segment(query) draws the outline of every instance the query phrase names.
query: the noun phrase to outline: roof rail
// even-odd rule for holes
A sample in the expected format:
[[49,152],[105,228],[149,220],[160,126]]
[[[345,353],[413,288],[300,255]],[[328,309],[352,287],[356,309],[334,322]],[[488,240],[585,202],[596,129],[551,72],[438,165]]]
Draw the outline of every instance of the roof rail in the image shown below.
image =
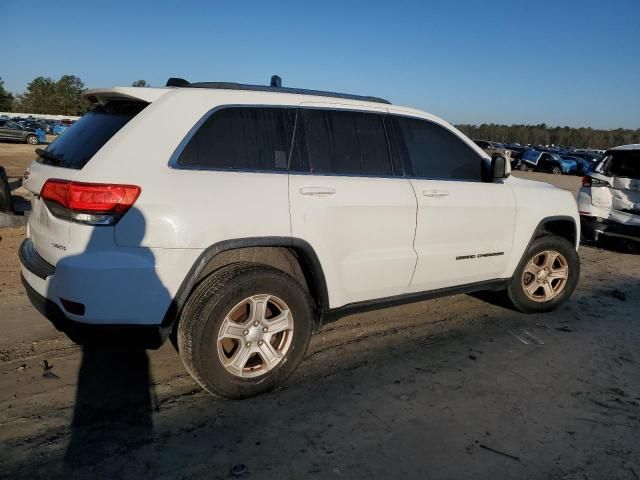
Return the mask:
[[269,86],[258,85],[242,84],[230,82],[201,82],[191,83],[181,78],[177,78],[173,77],[169,78],[166,84],[167,87],[196,88],[220,89],[233,90],[258,91],[266,92],[285,93],[307,95],[328,97],[364,101],[378,103],[391,104],[391,102],[383,98],[324,91],[294,88],[282,87],[282,82],[280,77],[273,75]]

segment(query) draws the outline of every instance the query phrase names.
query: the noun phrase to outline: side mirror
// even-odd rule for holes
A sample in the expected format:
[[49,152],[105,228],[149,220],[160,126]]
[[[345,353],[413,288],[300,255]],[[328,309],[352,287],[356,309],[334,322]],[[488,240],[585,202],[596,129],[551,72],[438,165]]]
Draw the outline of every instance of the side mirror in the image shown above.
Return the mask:
[[505,158],[501,157],[494,157],[491,161],[491,168],[493,180],[504,179],[509,177],[511,172],[510,164]]

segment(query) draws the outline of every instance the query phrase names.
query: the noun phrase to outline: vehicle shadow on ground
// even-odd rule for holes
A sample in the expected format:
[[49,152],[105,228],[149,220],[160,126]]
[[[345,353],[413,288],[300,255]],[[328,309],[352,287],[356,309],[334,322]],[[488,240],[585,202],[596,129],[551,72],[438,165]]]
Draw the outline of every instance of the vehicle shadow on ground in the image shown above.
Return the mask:
[[[152,414],[154,393],[150,376],[149,359],[145,348],[160,342],[143,328],[104,329],[99,326],[89,326],[73,322],[50,311],[58,308],[49,304],[48,316],[57,329],[62,331],[82,347],[82,358],[77,381],[76,397],[71,428],[71,438],[64,456],[64,467],[70,472],[79,467],[95,465],[113,456],[152,441],[154,433]],[[106,291],[115,312],[138,312],[154,304],[166,304],[170,302],[169,293],[151,266],[155,266],[155,258],[151,250],[140,246],[145,232],[145,220],[140,211],[132,209],[128,212],[127,243],[135,252],[126,268],[115,264],[113,271],[103,266],[99,273],[94,273],[88,293],[78,284],[80,298],[92,298],[93,303],[86,309],[107,308],[100,297]],[[101,250],[113,243],[113,233],[95,227],[84,251]],[[65,275],[59,261],[56,274],[49,285],[48,298],[56,298],[60,291],[65,291]],[[73,268],[82,269],[84,254],[63,258],[66,265],[79,264]],[[133,299],[128,290],[134,284],[140,286],[139,295]],[[127,276],[127,282],[118,282],[121,276]]]

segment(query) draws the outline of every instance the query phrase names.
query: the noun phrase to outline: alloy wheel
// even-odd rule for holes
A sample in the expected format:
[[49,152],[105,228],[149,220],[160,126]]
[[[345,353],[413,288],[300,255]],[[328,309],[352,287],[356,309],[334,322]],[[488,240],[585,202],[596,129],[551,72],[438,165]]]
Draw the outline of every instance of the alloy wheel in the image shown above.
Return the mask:
[[567,284],[569,273],[569,269],[567,261],[563,255],[558,252],[548,250],[536,254],[528,263],[522,275],[522,286],[527,297],[532,300],[538,302],[547,302],[557,297],[564,289]]
[[290,309],[283,300],[275,296],[267,294],[258,294],[245,299],[232,308],[223,321],[218,332],[217,347],[219,358],[226,370],[233,375],[242,378],[258,377],[272,370],[281,362],[291,346],[293,335],[294,323]]

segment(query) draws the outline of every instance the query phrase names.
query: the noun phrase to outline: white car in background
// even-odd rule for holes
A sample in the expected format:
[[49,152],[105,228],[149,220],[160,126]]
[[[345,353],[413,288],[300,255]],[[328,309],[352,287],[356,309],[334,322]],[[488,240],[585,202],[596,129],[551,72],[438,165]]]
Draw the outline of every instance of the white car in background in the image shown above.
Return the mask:
[[583,185],[578,194],[578,207],[581,218],[582,234],[586,240],[598,241],[604,238],[620,239],[640,246],[640,143],[616,147],[606,151],[603,157],[588,175],[583,178]]

